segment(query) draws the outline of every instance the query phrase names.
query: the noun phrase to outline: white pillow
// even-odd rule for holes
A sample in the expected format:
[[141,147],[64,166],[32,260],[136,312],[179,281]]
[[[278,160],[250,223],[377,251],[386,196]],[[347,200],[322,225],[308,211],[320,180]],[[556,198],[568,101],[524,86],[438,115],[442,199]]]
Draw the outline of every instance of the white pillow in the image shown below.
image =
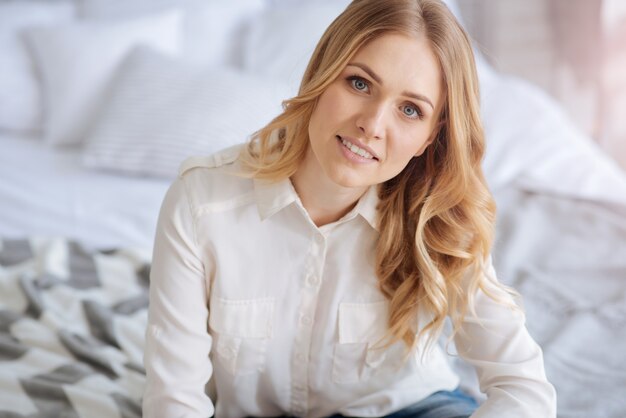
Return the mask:
[[[282,79],[289,83],[292,95],[297,93],[303,75],[309,60],[319,40],[327,28],[332,22],[349,4],[350,0],[269,0],[270,7],[252,22],[246,32],[243,44],[243,67],[246,71],[263,74],[273,77]],[[455,0],[444,0],[457,17],[461,21],[459,10]]]
[[241,59],[237,53],[240,49],[241,37],[243,28],[251,18],[263,8],[265,0],[239,0],[235,1],[213,0],[79,0],[79,16],[90,19],[136,17],[167,8],[180,7],[184,10],[183,41],[183,54],[184,58],[194,63],[205,65],[240,65]]
[[73,3],[68,1],[37,1],[24,0],[20,1],[0,1],[0,128],[15,131],[36,131],[41,129],[41,101],[38,81],[25,45],[20,36],[20,31],[28,26],[64,22],[71,20],[75,10]]
[[482,103],[481,107],[487,145],[484,165],[487,181],[494,192],[514,184],[531,191],[615,204],[626,205],[626,175],[590,138],[577,129],[557,102],[537,87],[514,77],[483,72],[481,77]]
[[173,10],[154,15],[130,20],[112,20],[88,22],[79,22],[66,25],[35,28],[25,31],[25,35],[31,48],[37,67],[42,74],[44,101],[44,117],[45,141],[52,145],[68,145],[82,143],[86,128],[97,112],[98,105],[107,86],[118,65],[133,47],[140,44],[146,44],[167,53],[174,54],[179,50],[181,13]]
[[349,2],[344,0],[329,2],[297,2],[290,4],[277,5],[268,9],[257,17],[248,29],[243,43],[243,70],[257,74],[262,74],[284,80],[289,84],[291,95],[296,94],[308,62],[319,40],[326,29],[330,24],[346,7]]
[[173,178],[181,162],[190,155],[209,154],[226,147],[243,142],[254,132],[261,128],[282,111],[281,102],[288,97],[286,85],[264,78],[245,74],[233,69],[198,69],[170,59],[146,48],[138,48],[123,64],[113,84],[99,121],[95,124],[83,151],[83,161],[87,167],[121,171],[125,173]]

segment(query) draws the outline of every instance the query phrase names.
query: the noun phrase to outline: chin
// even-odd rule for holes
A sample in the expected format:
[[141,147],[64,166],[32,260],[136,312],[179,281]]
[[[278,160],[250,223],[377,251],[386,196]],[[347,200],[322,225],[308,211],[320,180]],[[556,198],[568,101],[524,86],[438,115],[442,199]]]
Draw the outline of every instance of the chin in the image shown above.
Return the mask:
[[358,176],[332,176],[331,178],[335,184],[345,188],[362,188],[369,187],[371,184],[363,181],[363,178],[354,178]]

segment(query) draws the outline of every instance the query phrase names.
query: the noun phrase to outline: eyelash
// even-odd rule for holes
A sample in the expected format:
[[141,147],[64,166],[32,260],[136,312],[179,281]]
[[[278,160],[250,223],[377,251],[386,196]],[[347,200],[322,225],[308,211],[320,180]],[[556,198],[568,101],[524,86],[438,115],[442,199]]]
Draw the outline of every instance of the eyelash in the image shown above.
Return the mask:
[[[356,75],[351,75],[346,78],[350,86],[356,91],[363,92],[363,91],[356,88],[354,84],[355,82],[359,81],[365,84],[368,89],[370,88],[370,84],[367,80],[360,76]],[[419,107],[411,103],[407,106],[414,109],[416,113],[418,119],[423,119],[424,115]],[[410,116],[406,116],[411,119],[417,119]]]

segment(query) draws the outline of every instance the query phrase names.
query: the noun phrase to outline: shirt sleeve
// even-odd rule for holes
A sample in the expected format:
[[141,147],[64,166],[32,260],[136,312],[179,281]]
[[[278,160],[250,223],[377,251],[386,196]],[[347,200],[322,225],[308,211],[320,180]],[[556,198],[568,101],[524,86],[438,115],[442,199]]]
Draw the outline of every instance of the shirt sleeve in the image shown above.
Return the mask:
[[197,242],[194,219],[183,179],[178,178],[169,189],[162,205],[157,226],[150,277],[149,303],[144,362],[147,377],[143,400],[143,414],[147,417],[211,417],[214,412],[214,406],[205,389],[213,370],[209,357],[212,341],[207,328],[208,314],[208,288],[202,254]]
[[[525,325],[525,316],[523,312],[496,301],[479,289],[475,300],[476,316],[468,313],[459,332],[455,336],[455,345],[460,356],[475,367],[480,384],[481,391],[487,395],[487,399],[472,416],[472,418],[556,418],[556,393],[554,388],[548,381],[545,374],[542,350],[529,334]],[[487,281],[488,290],[507,301],[514,302],[512,297],[494,285],[495,272],[489,257],[486,274],[491,276]]]

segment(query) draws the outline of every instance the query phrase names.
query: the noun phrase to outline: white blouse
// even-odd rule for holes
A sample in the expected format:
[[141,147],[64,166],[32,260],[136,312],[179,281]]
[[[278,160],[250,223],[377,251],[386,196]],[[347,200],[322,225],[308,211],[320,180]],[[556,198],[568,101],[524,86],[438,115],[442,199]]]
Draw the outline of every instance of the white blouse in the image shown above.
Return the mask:
[[[348,416],[371,417],[383,416],[420,400],[438,390],[453,390],[460,381],[448,366],[447,354],[436,343],[426,355],[416,353],[403,363],[404,347],[402,342],[382,350],[375,346],[388,326],[388,302],[379,290],[374,265],[377,235],[376,210],[378,199],[375,186],[370,188],[350,213],[333,223],[318,228],[310,219],[289,179],[276,183],[243,178],[232,173],[241,167],[237,160],[238,146],[209,157],[187,159],[164,199],[158,223],[151,274],[149,316],[144,362],[148,374],[142,409],[145,417],[231,417],[291,415],[301,417],[322,417],[338,413]],[[555,417],[555,390],[545,377],[541,350],[527,332],[522,313],[506,307],[479,293],[476,298],[478,318],[467,317],[455,341],[458,353],[477,370],[481,388],[488,397],[473,417]]]

